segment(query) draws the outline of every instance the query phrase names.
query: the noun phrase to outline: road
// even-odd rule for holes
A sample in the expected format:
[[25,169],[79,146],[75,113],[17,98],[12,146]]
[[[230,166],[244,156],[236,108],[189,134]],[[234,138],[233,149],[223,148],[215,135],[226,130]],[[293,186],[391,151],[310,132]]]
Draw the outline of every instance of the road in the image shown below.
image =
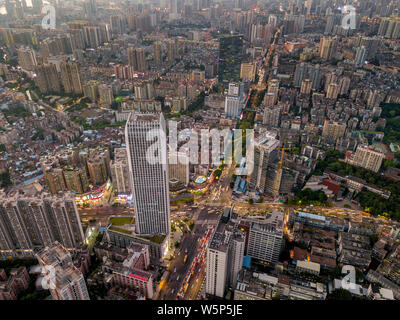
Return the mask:
[[[214,207],[197,208],[192,218],[195,223],[195,226],[192,233],[186,233],[180,243],[180,246],[175,250],[175,255],[168,268],[170,275],[166,284],[160,292],[159,299],[168,300],[175,300],[179,291],[183,286],[185,277],[187,274],[192,263],[198,252],[198,248],[200,247],[200,243],[199,239],[201,239],[206,235],[209,226],[216,226],[219,219],[219,212],[217,212],[210,214],[208,210],[215,210]],[[184,261],[186,253],[188,257],[186,263]],[[191,281],[188,286],[191,287],[193,283]]]

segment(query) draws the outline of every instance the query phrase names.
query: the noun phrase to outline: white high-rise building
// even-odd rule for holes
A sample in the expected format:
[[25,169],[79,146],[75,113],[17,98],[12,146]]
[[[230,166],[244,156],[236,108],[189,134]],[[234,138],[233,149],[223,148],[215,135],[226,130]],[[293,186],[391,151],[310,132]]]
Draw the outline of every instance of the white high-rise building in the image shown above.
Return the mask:
[[240,115],[242,111],[243,105],[243,100],[244,88],[243,84],[239,83],[230,83],[229,86],[228,93],[225,99],[225,113],[227,118],[238,118]]
[[218,297],[223,297],[228,286],[235,287],[237,276],[241,268],[242,268],[245,244],[245,236],[238,228],[238,222],[232,215],[231,208],[226,208],[223,214],[215,232],[211,240],[210,245],[207,251],[206,282],[206,294]]
[[[136,225],[138,233],[143,234],[161,234],[168,235],[170,232],[170,215],[169,182],[166,134],[166,127],[165,120],[162,114],[137,114],[131,113],[127,121],[125,132],[129,167],[131,175],[131,185],[133,189],[133,198],[136,217]],[[150,139],[151,134],[153,138]]]
[[247,255],[253,258],[274,263],[278,261],[281,250],[282,251],[284,243],[283,235],[284,219],[284,214],[281,212],[275,211],[266,215],[265,219],[253,219],[251,218],[244,220],[250,227],[247,251]]

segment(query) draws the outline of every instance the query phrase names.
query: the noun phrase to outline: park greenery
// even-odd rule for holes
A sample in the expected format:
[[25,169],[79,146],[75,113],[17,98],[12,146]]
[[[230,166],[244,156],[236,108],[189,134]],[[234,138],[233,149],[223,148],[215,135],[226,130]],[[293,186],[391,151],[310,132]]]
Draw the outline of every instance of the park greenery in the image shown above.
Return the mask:
[[399,143],[400,139],[400,104],[391,103],[387,104],[382,104],[381,106],[383,110],[382,111],[381,117],[386,119],[387,123],[384,130],[385,136],[383,141],[387,144],[394,143]]
[[327,206],[329,205],[328,198],[323,191],[319,190],[320,191],[313,191],[310,189],[306,189],[304,190],[298,191],[296,194],[295,199],[292,199],[288,200],[288,204],[291,205],[312,205],[310,204],[317,206]]
[[391,192],[391,197],[387,199],[364,189],[354,198],[359,202],[362,208],[366,211],[375,216],[379,216],[380,215],[400,221],[400,184],[378,173],[359,167],[353,166],[338,160],[341,158],[341,154],[337,151],[333,150],[329,150],[325,159],[318,164],[314,175],[322,175],[325,170],[328,169],[345,176],[351,176],[362,179],[368,184],[374,185],[380,188],[387,190]]

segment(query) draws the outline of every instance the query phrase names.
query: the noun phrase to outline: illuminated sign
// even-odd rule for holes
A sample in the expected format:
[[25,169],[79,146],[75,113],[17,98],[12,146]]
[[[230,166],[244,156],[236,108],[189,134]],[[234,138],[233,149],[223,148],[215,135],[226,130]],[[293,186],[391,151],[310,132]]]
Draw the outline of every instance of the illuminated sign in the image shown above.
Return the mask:
[[130,272],[130,277],[136,279],[146,282],[148,281],[148,278],[144,277],[142,277],[138,275],[131,273]]

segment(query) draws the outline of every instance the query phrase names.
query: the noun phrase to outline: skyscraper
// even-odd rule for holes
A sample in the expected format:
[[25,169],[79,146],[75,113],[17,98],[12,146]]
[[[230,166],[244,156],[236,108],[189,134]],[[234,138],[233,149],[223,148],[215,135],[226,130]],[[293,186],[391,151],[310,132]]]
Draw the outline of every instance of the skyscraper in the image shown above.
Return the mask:
[[[131,175],[131,183],[133,190],[133,196],[137,230],[141,234],[169,234],[170,230],[170,214],[169,183],[166,136],[166,127],[165,120],[162,114],[158,115],[150,114],[137,114],[131,113],[127,121],[125,132],[129,166]],[[152,132],[154,134],[151,142],[147,139]]]
[[257,190],[262,194],[266,193],[273,194],[279,193],[279,187],[277,184],[279,171],[278,169],[279,161],[279,140],[276,140],[274,135],[267,132],[260,135],[254,142],[254,149],[253,170],[250,176],[249,187]]

